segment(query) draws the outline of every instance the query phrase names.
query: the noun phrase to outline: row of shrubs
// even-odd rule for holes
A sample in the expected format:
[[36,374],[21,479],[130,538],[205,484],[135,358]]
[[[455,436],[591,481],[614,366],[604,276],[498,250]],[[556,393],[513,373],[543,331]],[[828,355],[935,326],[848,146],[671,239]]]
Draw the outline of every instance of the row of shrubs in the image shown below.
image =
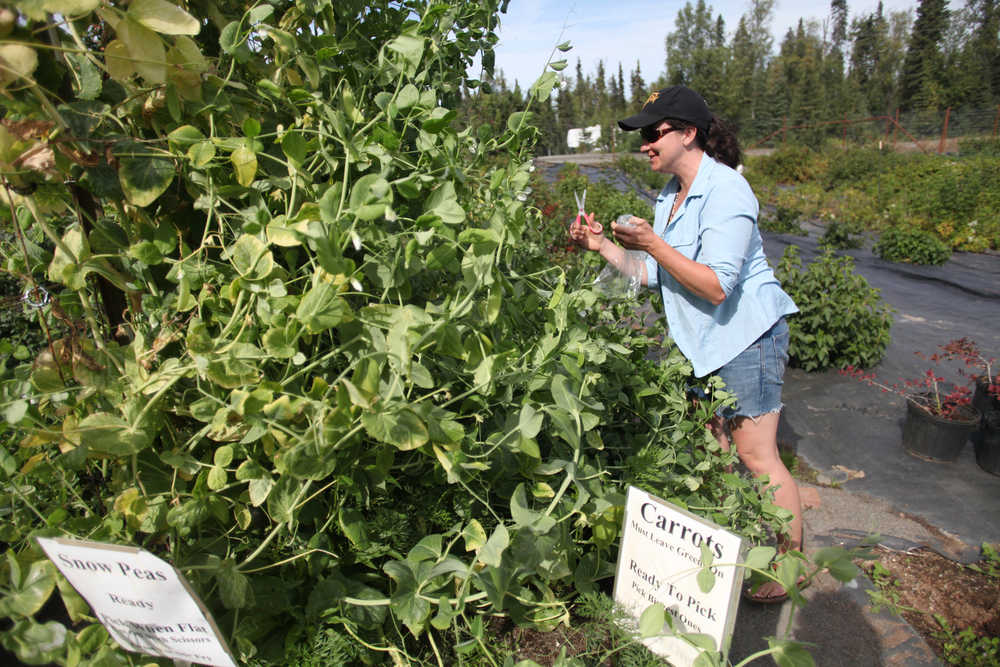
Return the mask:
[[796,233],[802,220],[816,220],[828,227],[836,222],[840,227],[828,241],[833,247],[848,248],[861,233],[870,232],[882,237],[873,250],[887,261],[939,264],[947,260],[951,250],[983,252],[1000,248],[1000,141],[994,139],[971,139],[961,142],[958,156],[917,153],[903,154],[887,148],[844,148],[832,145],[822,150],[792,145],[781,147],[769,155],[748,158],[746,174],[768,214],[762,216],[761,227],[781,233]]

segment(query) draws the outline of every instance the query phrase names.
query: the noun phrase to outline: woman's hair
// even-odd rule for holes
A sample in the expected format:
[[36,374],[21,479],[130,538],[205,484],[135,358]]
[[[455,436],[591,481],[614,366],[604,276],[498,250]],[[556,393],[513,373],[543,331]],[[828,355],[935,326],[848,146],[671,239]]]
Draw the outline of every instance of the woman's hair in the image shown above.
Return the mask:
[[742,162],[742,154],[737,137],[728,124],[713,113],[707,133],[688,121],[670,118],[664,119],[673,127],[684,129],[688,127],[695,127],[697,131],[696,138],[697,145],[710,156],[734,169]]

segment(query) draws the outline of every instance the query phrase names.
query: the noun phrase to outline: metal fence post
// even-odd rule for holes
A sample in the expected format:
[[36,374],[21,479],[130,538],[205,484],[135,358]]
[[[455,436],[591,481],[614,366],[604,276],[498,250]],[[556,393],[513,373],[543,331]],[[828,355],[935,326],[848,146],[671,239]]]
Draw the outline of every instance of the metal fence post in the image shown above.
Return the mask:
[[940,140],[938,153],[943,155],[945,148],[948,132],[948,126],[950,115],[951,107],[948,107],[945,112],[945,116]]

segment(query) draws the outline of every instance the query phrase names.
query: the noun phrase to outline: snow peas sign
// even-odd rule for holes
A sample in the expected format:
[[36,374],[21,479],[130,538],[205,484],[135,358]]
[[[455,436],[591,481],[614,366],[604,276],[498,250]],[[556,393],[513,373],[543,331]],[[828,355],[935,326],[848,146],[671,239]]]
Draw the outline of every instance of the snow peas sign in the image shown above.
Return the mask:
[[[666,612],[665,618],[670,634],[663,635],[658,627],[644,642],[649,649],[678,665],[692,665],[703,649],[718,650],[726,654],[735,621],[743,570],[733,564],[739,560],[743,541],[741,537],[634,487],[629,487],[624,517],[614,593],[615,602],[634,613],[644,635],[648,636],[645,620],[639,618],[650,605],[661,604]],[[720,561],[726,565],[712,565]]]
[[141,549],[93,542],[51,538],[37,538],[38,543],[58,569],[84,598],[115,641],[127,650],[184,661],[224,667],[235,667],[235,663],[211,616],[191,590],[183,576],[168,563]]

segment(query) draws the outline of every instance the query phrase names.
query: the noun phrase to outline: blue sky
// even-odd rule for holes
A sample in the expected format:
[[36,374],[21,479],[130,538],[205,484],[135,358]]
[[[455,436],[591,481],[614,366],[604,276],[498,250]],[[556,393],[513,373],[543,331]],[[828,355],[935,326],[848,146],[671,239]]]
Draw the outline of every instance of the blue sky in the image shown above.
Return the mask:
[[[618,62],[622,64],[626,81],[637,60],[647,83],[664,72],[665,49],[664,38],[674,30],[673,19],[688,0],[512,0],[507,14],[501,15],[500,41],[496,50],[496,64],[512,88],[516,79],[524,90],[539,76],[554,46],[563,41],[570,41],[574,48],[563,56],[570,61],[565,74],[574,75],[577,58],[581,59],[584,75],[593,75],[599,60],[603,59],[608,73],[617,72]],[[795,26],[800,18],[822,20],[829,16],[829,1],[805,3],[788,0],[776,0],[772,26],[776,47],[789,28]],[[749,6],[749,0],[706,0],[714,16],[722,13],[729,38]],[[879,0],[849,0],[849,19],[874,12]],[[916,7],[916,1],[882,0],[886,12]],[[961,1],[953,0],[952,5],[961,5]]]

